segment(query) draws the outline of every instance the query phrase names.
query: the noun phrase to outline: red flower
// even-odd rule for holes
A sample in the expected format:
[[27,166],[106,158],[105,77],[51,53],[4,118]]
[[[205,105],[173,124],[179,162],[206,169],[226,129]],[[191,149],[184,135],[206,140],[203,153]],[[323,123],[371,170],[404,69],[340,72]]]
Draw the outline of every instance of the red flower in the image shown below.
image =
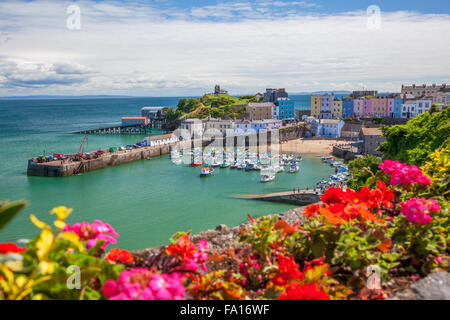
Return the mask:
[[248,216],[251,222],[254,223],[255,222],[251,215],[249,213]]
[[296,282],[291,282],[287,288],[286,292],[281,295],[278,300],[330,300],[329,296],[322,290],[318,288],[316,283],[311,283],[300,285]]
[[295,262],[294,257],[286,257],[280,254],[278,256],[278,272],[276,276],[272,280],[275,285],[284,286],[291,280],[295,280],[302,281],[303,279],[303,273],[299,270],[299,266]]
[[115,262],[119,261],[128,264],[134,264],[135,262],[133,255],[128,251],[124,249],[122,250],[118,248],[114,248],[110,250],[110,252],[106,255],[105,259],[111,261]]
[[283,234],[288,235],[289,235],[297,231],[295,226],[292,226],[284,220],[280,219],[274,226],[274,229],[277,230],[283,230]]
[[320,206],[319,204],[310,204],[312,205],[307,206],[302,214],[303,215],[309,217],[315,215],[319,212]]
[[19,247],[14,243],[0,243],[0,254],[17,253],[21,253],[27,250],[28,249]]
[[344,200],[345,192],[340,188],[332,187],[328,189],[327,189],[325,193],[321,197],[322,202],[326,204],[341,203],[345,203],[345,198]]

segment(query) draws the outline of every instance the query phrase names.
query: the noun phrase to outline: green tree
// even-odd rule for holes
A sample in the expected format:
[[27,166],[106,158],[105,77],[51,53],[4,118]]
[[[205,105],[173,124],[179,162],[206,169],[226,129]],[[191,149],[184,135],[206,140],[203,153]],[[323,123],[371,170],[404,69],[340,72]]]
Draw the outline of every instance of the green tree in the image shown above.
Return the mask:
[[358,191],[364,186],[369,178],[379,170],[378,166],[381,162],[381,158],[371,155],[366,155],[366,156],[353,160],[349,162],[349,169],[352,174],[352,178],[348,182],[347,186],[357,191]]
[[390,159],[408,163],[410,165],[414,164],[420,166],[429,160],[429,156],[433,151],[441,148],[450,146],[450,108],[445,109],[441,112],[437,112],[433,113],[436,108],[434,104],[430,111],[424,113],[409,121],[404,125],[398,125],[390,127],[382,127],[383,134],[387,140],[381,144],[378,150],[384,153],[384,159]]

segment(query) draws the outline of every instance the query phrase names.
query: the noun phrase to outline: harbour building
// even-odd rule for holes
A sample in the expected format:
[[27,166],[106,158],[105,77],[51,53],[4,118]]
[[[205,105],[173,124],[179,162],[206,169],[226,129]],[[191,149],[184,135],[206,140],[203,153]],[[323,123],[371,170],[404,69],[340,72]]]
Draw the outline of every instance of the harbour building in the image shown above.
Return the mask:
[[337,98],[335,98],[332,102],[332,111],[331,109],[333,119],[340,119],[342,118],[342,114],[343,102],[341,99]]
[[141,115],[150,119],[151,120],[157,119],[158,118],[162,118],[164,115],[163,109],[166,107],[143,107],[141,110]]
[[278,102],[278,119],[283,120],[290,119],[294,119],[295,117],[295,108],[294,101],[293,101],[288,98],[279,98],[277,102]]
[[315,118],[319,118],[321,107],[321,99],[320,95],[311,95],[311,116]]
[[331,119],[332,117],[332,112],[331,114],[332,107],[332,103],[334,99],[334,94],[324,93],[326,94],[321,95],[320,98],[321,99],[320,112],[319,118],[324,119]]
[[274,111],[273,110],[273,109],[278,107],[272,102],[266,102],[262,103],[248,103],[248,104],[246,108],[246,112],[247,116],[250,121],[268,119],[272,119]]
[[123,117],[121,118],[122,122],[122,126],[126,127],[127,126],[147,125],[149,124],[149,118],[147,117]]
[[285,89],[286,88],[273,89],[275,88],[267,88],[265,93],[264,94],[264,102],[271,102],[275,104],[276,104],[279,98],[288,98],[288,94]]
[[342,102],[342,116],[343,118],[354,117],[354,100],[350,99],[343,99]]
[[410,94],[417,98],[421,97],[427,94],[431,94],[436,93],[441,91],[445,92],[449,87],[445,84],[439,85],[434,84],[430,85],[422,84],[424,85],[418,85],[414,84],[410,86],[406,86],[402,84],[401,93],[404,94]]

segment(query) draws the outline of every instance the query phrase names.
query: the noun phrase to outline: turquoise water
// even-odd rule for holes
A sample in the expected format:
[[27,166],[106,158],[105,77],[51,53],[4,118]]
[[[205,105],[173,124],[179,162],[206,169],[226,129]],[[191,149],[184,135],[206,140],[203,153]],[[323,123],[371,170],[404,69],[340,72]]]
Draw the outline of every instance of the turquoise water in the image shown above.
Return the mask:
[[[118,246],[129,249],[140,249],[165,243],[174,232],[191,230],[195,233],[222,224],[234,226],[247,220],[247,214],[257,217],[267,214],[285,211],[294,207],[290,205],[237,199],[232,196],[239,194],[272,192],[290,190],[295,186],[301,188],[309,186],[333,173],[333,168],[323,163],[316,156],[304,156],[298,174],[280,173],[274,182],[264,184],[259,182],[260,172],[245,172],[241,170],[217,168],[213,176],[201,179],[198,175],[201,169],[175,165],[165,156],[111,167],[77,176],[62,178],[28,177],[26,173],[27,159],[40,154],[45,150],[48,155],[54,152],[76,153],[84,136],[68,133],[74,131],[118,124],[122,115],[138,115],[142,106],[176,105],[178,98],[135,98],[131,99],[35,100],[0,100],[0,132],[2,153],[0,151],[0,199],[16,200],[25,199],[29,201],[27,208],[0,233],[0,242],[13,241],[34,236],[37,230],[29,220],[29,213],[35,213],[41,220],[52,222],[49,212],[55,206],[63,205],[75,208],[69,219],[69,223],[99,219],[112,225],[120,234]],[[89,135],[87,150],[130,144],[142,138],[137,136],[111,136]]]

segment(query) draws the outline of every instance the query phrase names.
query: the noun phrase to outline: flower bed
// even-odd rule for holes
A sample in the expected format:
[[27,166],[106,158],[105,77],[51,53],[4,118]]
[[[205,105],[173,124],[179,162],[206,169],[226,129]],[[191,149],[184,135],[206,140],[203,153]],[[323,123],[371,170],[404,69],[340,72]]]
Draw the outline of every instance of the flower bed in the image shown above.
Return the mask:
[[[30,220],[42,231],[22,249],[14,244],[0,244],[0,299],[104,299],[119,300],[162,299],[278,299],[283,300],[374,299],[385,298],[392,294],[391,279],[400,279],[409,283],[434,271],[449,268],[448,241],[448,195],[442,171],[427,165],[424,170],[395,161],[386,160],[379,166],[379,170],[358,193],[352,189],[330,188],[321,197],[322,203],[308,206],[303,210],[304,221],[291,224],[276,216],[253,219],[239,232],[238,245],[219,251],[208,250],[208,243],[204,240],[193,242],[189,233],[178,233],[171,239],[171,243],[152,254],[134,253],[116,248],[108,250],[108,245],[116,243],[118,235],[110,224],[95,220],[92,224],[85,222],[69,225],[64,222],[72,210],[64,207],[54,208],[51,213],[57,217],[52,228],[32,215]],[[3,204],[0,210],[0,230],[25,205],[25,203]],[[437,172],[428,176],[424,173]]]

